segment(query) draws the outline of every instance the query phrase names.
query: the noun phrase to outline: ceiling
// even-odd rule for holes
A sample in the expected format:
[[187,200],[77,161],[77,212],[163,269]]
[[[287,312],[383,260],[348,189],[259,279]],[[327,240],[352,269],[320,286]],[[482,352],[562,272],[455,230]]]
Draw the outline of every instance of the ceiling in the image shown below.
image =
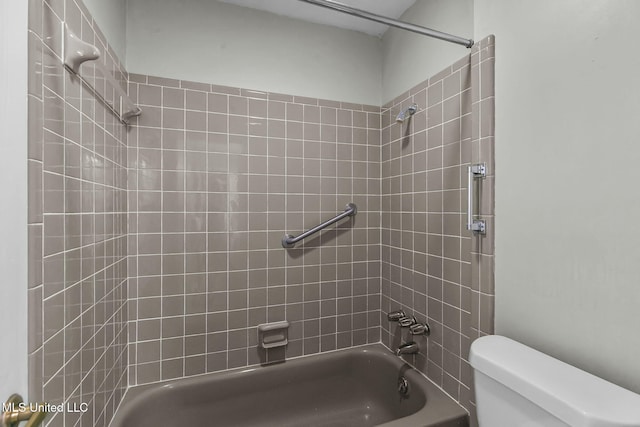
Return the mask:
[[[311,22],[362,32],[374,36],[381,37],[388,28],[388,26],[374,22],[296,0],[218,0],[222,2],[265,11],[280,15]],[[416,0],[339,0],[344,4],[373,13],[396,19],[400,17],[406,10],[414,4]]]

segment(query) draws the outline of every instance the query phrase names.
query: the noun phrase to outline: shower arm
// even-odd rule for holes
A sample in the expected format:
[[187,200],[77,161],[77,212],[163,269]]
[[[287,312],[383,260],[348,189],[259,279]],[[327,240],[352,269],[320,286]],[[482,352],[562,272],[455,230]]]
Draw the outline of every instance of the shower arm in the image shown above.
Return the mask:
[[343,13],[380,23],[405,30],[430,37],[457,44],[470,48],[473,46],[474,42],[472,39],[467,39],[421,26],[390,18],[355,8],[333,0],[298,0],[304,2],[323,7]]

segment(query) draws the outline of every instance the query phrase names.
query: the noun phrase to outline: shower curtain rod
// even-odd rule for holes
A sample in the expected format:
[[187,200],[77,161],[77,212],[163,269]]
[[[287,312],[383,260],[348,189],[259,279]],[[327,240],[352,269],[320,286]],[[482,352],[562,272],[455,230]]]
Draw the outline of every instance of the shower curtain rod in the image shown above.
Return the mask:
[[379,15],[359,9],[331,0],[299,0],[304,2],[323,7],[358,17],[395,27],[423,35],[458,44],[471,48],[475,44],[473,40],[460,37],[421,26],[405,22]]

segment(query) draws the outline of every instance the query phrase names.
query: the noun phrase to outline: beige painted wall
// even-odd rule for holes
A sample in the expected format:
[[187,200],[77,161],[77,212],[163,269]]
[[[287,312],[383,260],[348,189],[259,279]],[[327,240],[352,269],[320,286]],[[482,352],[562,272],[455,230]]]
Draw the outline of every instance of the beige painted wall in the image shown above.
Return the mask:
[[475,38],[495,33],[496,39],[496,331],[525,343],[636,392],[640,392],[640,313],[640,194],[637,168],[640,164],[640,59],[633,46],[640,27],[640,2],[633,0],[598,0],[587,2],[579,0],[475,0]]
[[129,0],[127,14],[127,67],[130,72],[313,97],[379,105],[381,88],[381,58],[380,39],[360,33],[305,22],[209,0],[187,0],[169,1],[147,0]]
[[0,186],[3,202],[0,211],[0,301],[0,326],[2,330],[2,350],[0,354],[0,401],[4,403],[11,393],[20,393],[26,400],[27,396],[27,202],[27,66],[27,2],[4,2],[0,3],[0,95],[0,157],[4,163],[0,171]]
[[[382,67],[382,100],[383,104],[428,78],[469,53],[469,49],[457,44],[453,44],[391,27],[383,36],[382,43],[383,60]],[[419,0],[404,13],[401,20],[465,38],[473,38],[473,0]]]
[[126,46],[127,42],[126,29],[126,10],[127,0],[82,0],[85,4],[94,18],[107,40],[122,62],[126,64]]

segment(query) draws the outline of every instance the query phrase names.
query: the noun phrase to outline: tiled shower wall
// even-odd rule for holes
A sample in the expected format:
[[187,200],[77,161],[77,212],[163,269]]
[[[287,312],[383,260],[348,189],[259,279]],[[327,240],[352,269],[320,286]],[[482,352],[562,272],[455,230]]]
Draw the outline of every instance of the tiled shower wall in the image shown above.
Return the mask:
[[[285,320],[291,322],[286,358],[379,341],[380,269],[380,108],[131,74],[130,91],[145,111],[129,134],[129,257],[130,384],[140,384],[283,359],[285,352],[271,349],[268,354],[257,346],[257,324]],[[342,212],[349,201],[358,205],[358,214],[288,250],[280,245],[285,233],[298,234]]]
[[[47,419],[48,425],[107,425],[127,384],[140,384],[380,341],[394,349],[407,336],[386,321],[385,312],[400,308],[431,324],[433,333],[412,362],[474,413],[468,349],[472,339],[493,329],[493,39],[478,43],[470,55],[382,108],[351,104],[137,75],[131,76],[129,91],[145,111],[136,124],[126,129],[101,102],[60,66],[61,22],[106,53],[106,66],[124,81],[128,77],[80,0],[30,1],[29,160],[29,326],[30,400],[91,403],[87,414],[59,414]],[[465,231],[466,167],[470,162],[488,162],[489,177],[478,186],[478,212],[489,222],[488,236],[474,237]],[[342,211],[349,201],[358,204],[358,215],[289,250],[279,245],[284,233],[297,234]],[[287,351],[261,351],[257,346],[256,325],[285,319],[291,322]],[[400,126],[393,121],[398,110],[417,101],[421,111]]]
[[[382,342],[393,349],[407,340],[415,339],[420,345],[420,354],[406,358],[473,413],[472,372],[468,362],[468,353],[471,342],[480,335],[493,333],[493,84],[494,40],[490,37],[476,44],[470,54],[383,107],[382,118]],[[489,177],[476,184],[474,195],[479,204],[473,210],[487,221],[488,230],[486,236],[475,236],[466,230],[467,186],[467,169],[469,163],[487,162]],[[429,338],[407,336],[407,331],[388,321],[384,313],[399,309],[429,323],[432,332]],[[411,119],[396,124],[396,115],[414,103],[418,105],[418,111]]]
[[[49,414],[45,422],[51,426],[104,426],[108,424],[127,384],[127,325],[126,302],[127,291],[126,224],[126,129],[88,88],[67,72],[61,64],[62,22],[83,39],[100,47],[106,67],[124,77],[120,64],[82,3],[71,0],[29,0],[29,130],[28,153],[29,181],[29,291],[29,402],[90,404],[87,412]],[[95,83],[91,67],[83,66],[83,76]]]

